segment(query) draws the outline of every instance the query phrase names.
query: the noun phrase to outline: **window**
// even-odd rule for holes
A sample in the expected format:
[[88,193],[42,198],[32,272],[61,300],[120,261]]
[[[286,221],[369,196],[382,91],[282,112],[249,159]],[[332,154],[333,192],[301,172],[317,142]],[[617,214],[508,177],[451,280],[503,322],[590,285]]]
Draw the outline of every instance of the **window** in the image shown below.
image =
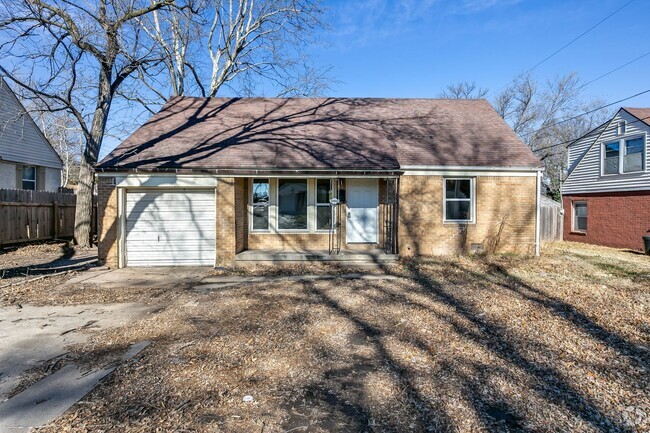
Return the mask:
[[625,134],[626,130],[626,123],[625,121],[621,121],[617,123],[617,135],[621,135]]
[[583,202],[573,202],[573,231],[578,232],[587,232],[587,203]]
[[269,228],[269,179],[254,179],[252,185],[252,230],[268,230]]
[[625,152],[623,164],[623,173],[641,171],[644,169],[643,159],[644,155],[644,139],[640,137],[639,138],[629,139],[625,140]]
[[604,174],[618,174],[619,172],[620,142],[614,142],[612,143],[608,143],[604,145],[605,156],[604,159]]
[[36,190],[36,167],[32,166],[23,166],[22,171],[22,189],[29,190]]
[[473,219],[473,202],[472,179],[445,179],[444,184],[444,221],[449,222],[471,222]]
[[331,230],[333,218],[332,213],[332,209],[330,204],[330,200],[332,197],[332,190],[331,185],[332,183],[330,179],[316,179],[316,230]]
[[307,195],[308,188],[306,179],[279,179],[278,184],[278,229],[283,230],[307,230]]

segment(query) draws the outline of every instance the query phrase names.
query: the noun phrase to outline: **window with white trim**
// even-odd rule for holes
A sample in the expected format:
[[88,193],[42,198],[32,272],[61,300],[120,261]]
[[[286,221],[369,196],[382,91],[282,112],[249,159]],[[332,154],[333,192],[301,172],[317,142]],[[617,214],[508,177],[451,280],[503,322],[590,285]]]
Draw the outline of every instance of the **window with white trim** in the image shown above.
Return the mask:
[[332,228],[333,216],[332,208],[330,204],[330,201],[333,196],[332,193],[332,181],[329,179],[316,179],[316,210],[315,214],[316,222],[316,230],[329,230]]
[[573,231],[576,232],[586,233],[587,229],[587,202],[573,202]]
[[641,171],[644,170],[644,155],[645,141],[641,136],[636,138],[628,139],[625,140],[623,167],[623,171],[624,173]]
[[443,218],[445,222],[455,222],[464,223],[473,222],[473,211],[474,205],[473,182],[473,178],[446,178],[444,181],[444,213]]
[[37,171],[35,166],[23,166],[22,171],[22,189],[27,190],[36,190],[36,171]]
[[251,227],[252,231],[265,231],[269,230],[269,216],[270,194],[270,184],[269,179],[253,179],[252,184],[252,196],[251,205],[252,209],[251,214],[252,222]]
[[603,144],[603,167],[602,171],[603,175],[610,175],[640,172],[645,170],[645,159],[646,141],[645,136],[637,136]]
[[618,174],[619,172],[620,146],[620,142],[616,142],[608,143],[604,144],[604,174]]
[[307,179],[278,179],[278,204],[277,220],[279,230],[308,230],[307,212],[308,206],[308,183]]

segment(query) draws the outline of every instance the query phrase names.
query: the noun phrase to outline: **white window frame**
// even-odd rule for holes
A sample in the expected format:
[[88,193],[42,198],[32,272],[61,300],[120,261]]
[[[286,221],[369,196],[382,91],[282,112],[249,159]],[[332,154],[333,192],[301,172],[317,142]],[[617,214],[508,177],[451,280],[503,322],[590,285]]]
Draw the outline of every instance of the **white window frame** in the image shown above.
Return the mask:
[[[38,171],[36,166],[22,166],[21,169],[21,183],[20,188],[25,190],[24,186],[24,182],[29,182],[33,183],[34,187],[32,190],[35,191],[37,190],[37,181]],[[33,168],[34,172],[34,179],[27,179],[24,177],[25,169],[28,168]]]
[[[645,173],[647,170],[647,136],[645,133],[641,133],[619,138],[619,139],[604,141],[601,144],[601,163],[600,174],[605,177],[610,176],[628,175],[638,173]],[[626,142],[630,140],[639,139],[640,137],[643,141],[642,164],[642,168],[641,170],[626,172],[624,170],[624,163],[626,148]],[[618,142],[619,148],[619,156],[618,173],[605,173],[605,159],[606,153],[605,146],[608,144],[613,144]]]
[[[272,215],[272,205],[271,200],[273,196],[272,187],[272,178],[258,177],[260,178],[251,178],[249,184],[249,199],[248,203],[249,213],[249,232],[254,233],[271,233]],[[269,187],[269,202],[267,205],[268,212],[267,229],[254,229],[253,214],[254,207],[253,196],[254,190],[253,186],[256,180],[267,180]]]
[[328,233],[332,230],[328,229],[318,229],[318,208],[326,206],[330,208],[330,212],[331,226],[333,227],[335,223],[334,218],[334,214],[333,209],[329,201],[326,203],[318,203],[318,180],[329,180],[330,186],[330,196],[334,190],[334,183],[333,179],[329,178],[328,179],[322,178],[315,178],[314,181],[314,214],[313,218],[314,222],[314,233]]
[[[472,177],[443,177],[442,181],[443,183],[442,196],[443,200],[443,223],[448,224],[476,224],[476,190],[475,183],[476,179]],[[446,180],[470,180],[470,219],[466,220],[449,220],[446,216],[446,209],[447,201],[467,201],[467,199],[448,199],[446,196]]]
[[[315,182],[310,181],[310,177],[280,177],[276,179],[275,190],[275,204],[276,202],[275,221],[276,233],[312,233],[310,225],[310,209],[311,205],[310,200],[310,185]],[[304,229],[281,229],[279,225],[279,184],[281,180],[304,180],[307,185],[307,219],[306,217],[307,227]]]
[[588,225],[588,203],[585,201],[574,201],[573,203],[572,201],[572,206],[571,231],[574,233],[578,233],[585,234],[587,233],[587,229],[583,230],[576,227],[576,210],[575,212],[576,205],[583,205],[586,207],[587,211],[587,227]]

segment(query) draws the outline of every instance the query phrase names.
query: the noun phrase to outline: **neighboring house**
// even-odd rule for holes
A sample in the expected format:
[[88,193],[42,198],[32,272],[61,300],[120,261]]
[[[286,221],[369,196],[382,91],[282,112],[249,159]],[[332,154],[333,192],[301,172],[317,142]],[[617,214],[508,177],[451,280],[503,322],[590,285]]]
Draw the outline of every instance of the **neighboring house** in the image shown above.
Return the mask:
[[[380,251],[402,256],[448,254],[494,249],[529,254],[538,253],[541,164],[485,100],[370,99],[275,99],[175,98],[98,164],[99,258],[110,266],[187,265],[231,265],[236,261],[258,257],[285,259],[289,257],[322,258],[336,251],[352,256]],[[286,255],[296,250],[304,254]]]
[[57,191],[61,185],[61,173],[63,166],[61,159],[15,95],[4,80],[0,77],[0,188],[38,190]]
[[562,186],[563,205],[565,210],[564,225],[564,239],[621,248],[630,248],[638,250],[643,248],[642,236],[650,230],[650,174],[647,169],[648,137],[650,130],[650,108],[621,108],[612,119],[570,144],[568,148],[568,175]]

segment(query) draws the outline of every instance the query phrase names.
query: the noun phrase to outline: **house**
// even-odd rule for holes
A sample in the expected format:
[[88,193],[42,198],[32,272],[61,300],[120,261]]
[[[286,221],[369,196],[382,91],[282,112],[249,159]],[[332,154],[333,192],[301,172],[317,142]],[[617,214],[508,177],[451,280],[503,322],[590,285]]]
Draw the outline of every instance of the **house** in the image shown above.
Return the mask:
[[620,248],[643,249],[642,236],[650,230],[650,174],[647,169],[648,142],[647,137],[650,132],[650,108],[621,108],[611,119],[570,144],[568,148],[568,174],[562,186],[563,206],[565,210],[564,225],[564,239]]
[[57,191],[61,185],[61,173],[63,166],[61,159],[15,95],[0,76],[0,188]]
[[247,260],[327,259],[339,255],[347,258],[451,254],[489,249],[534,254],[539,252],[539,213],[541,164],[485,100],[386,99],[326,99],[204,98],[174,97],[163,108],[97,165],[99,214],[99,258],[110,266],[191,265],[228,265]]

